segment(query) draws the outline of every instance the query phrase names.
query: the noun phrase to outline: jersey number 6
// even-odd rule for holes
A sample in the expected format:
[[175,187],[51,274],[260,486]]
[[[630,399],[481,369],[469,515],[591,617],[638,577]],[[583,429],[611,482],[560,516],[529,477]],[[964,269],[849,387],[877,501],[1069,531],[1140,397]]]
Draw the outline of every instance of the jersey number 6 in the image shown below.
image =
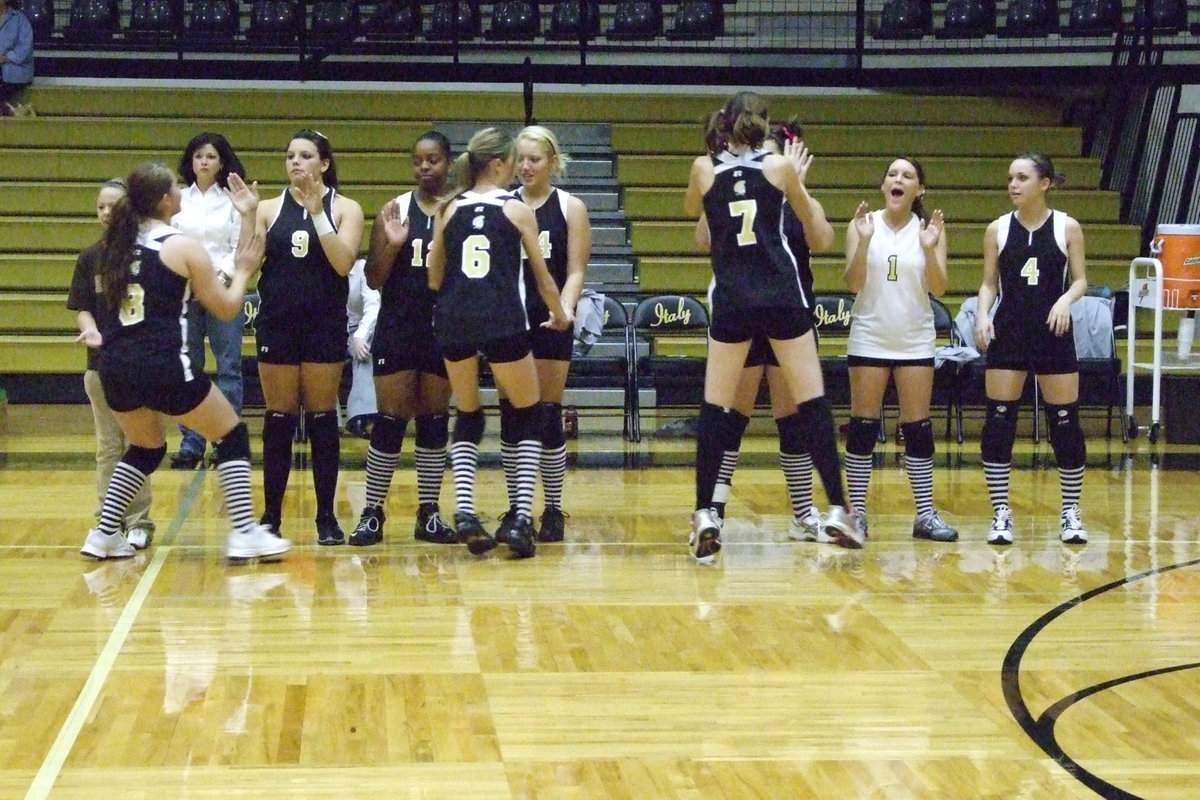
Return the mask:
[[490,241],[486,235],[480,234],[474,234],[465,238],[462,247],[461,269],[468,278],[478,279],[487,275],[490,270]]

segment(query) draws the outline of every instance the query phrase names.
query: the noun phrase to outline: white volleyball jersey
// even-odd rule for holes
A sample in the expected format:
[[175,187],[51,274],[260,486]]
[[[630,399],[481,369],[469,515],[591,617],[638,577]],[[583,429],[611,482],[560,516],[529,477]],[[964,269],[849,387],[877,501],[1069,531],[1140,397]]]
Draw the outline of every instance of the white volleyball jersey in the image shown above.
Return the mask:
[[886,224],[882,210],[873,214],[874,232],[868,247],[865,281],[852,307],[847,353],[851,355],[884,359],[932,359],[935,351],[934,319],[925,279],[926,259],[920,243],[921,222],[915,213],[901,230],[895,232]]

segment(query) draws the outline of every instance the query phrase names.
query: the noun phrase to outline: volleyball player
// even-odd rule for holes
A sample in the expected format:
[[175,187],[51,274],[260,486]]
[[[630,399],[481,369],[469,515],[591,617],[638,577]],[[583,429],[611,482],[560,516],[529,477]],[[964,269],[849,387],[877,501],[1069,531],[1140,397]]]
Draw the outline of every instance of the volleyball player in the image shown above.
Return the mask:
[[[724,150],[716,156],[704,155],[694,161],[685,198],[685,210],[698,219],[703,211],[710,229],[714,283],[710,302],[712,311],[704,397],[698,428],[695,509],[690,543],[698,563],[713,563],[720,549],[720,517],[712,507],[714,490],[723,454],[734,447],[747,418],[732,408],[750,344],[755,335],[766,335],[797,403],[798,422],[833,507],[823,523],[826,533],[840,546],[861,547],[863,539],[845,505],[831,412],[824,395],[811,318],[807,313],[794,259],[783,238],[781,214],[794,213],[806,228],[815,225],[812,204],[790,158],[759,150],[770,126],[765,99],[749,91],[733,96],[709,122]],[[797,145],[790,142],[784,152],[792,152]]]
[[[96,439],[96,472],[98,496],[97,520],[114,470],[129,444],[105,398],[99,374],[99,345],[102,340],[101,331],[111,323],[117,309],[107,303],[99,280],[99,260],[105,243],[102,239],[80,253],[75,266],[66,307],[77,312],[76,319],[80,333],[76,341],[87,344],[87,365],[84,375],[84,388],[92,408]],[[148,479],[130,502],[122,522],[127,541],[137,549],[143,549],[151,543],[156,526],[149,514],[152,496]],[[96,208],[98,221],[106,229],[117,201],[125,196],[125,181],[118,178],[105,182],[97,193]]]
[[303,406],[310,449],[317,507],[316,524],[319,545],[340,545],[346,540],[334,514],[340,445],[336,409],[337,395],[344,363],[347,320],[348,273],[357,257],[365,222],[360,204],[339,194],[336,166],[329,140],[319,132],[301,128],[289,140],[284,163],[290,186],[279,196],[257,204],[256,232],[266,240],[266,253],[258,286],[260,305],[256,326],[258,369],[266,406],[263,430],[263,457],[265,512],[261,521],[278,534],[292,459],[292,445]]
[[456,483],[456,531],[473,554],[482,554],[496,546],[496,540],[482,527],[474,506],[474,483],[485,420],[479,396],[478,357],[481,352],[488,360],[498,388],[511,404],[501,409],[501,439],[517,444],[516,457],[510,470],[517,495],[517,521],[509,533],[507,543],[516,558],[530,558],[536,551],[531,509],[541,444],[540,408],[537,374],[529,342],[527,318],[521,296],[522,249],[537,278],[537,288],[550,313],[544,327],[565,331],[572,321],[560,302],[559,292],[542,258],[535,213],[507,190],[515,168],[515,143],[512,137],[492,127],[478,131],[454,163],[452,196],[436,211],[432,248],[429,255],[429,286],[438,293],[434,316],[435,328],[457,406],[450,460]]
[[934,376],[935,330],[929,295],[941,296],[948,286],[947,243],[942,210],[938,209],[926,216],[921,199],[927,189],[922,164],[911,158],[895,158],[882,178],[883,208],[873,212],[865,201],[860,203],[847,230],[845,280],[855,293],[847,349],[851,397],[851,409],[845,457],[846,481],[861,531],[868,533],[866,504],[884,394],[890,378],[895,381],[905,452],[905,468],[917,507],[911,534],[916,538],[947,542],[958,540],[958,531],[944,522],[933,506],[933,455],[935,450],[930,413]]
[[[535,212],[541,254],[556,284],[564,311],[572,317],[584,284],[585,272],[591,249],[591,228],[585,203],[551,183],[562,174],[569,159],[562,151],[554,133],[543,126],[528,126],[516,136],[517,160],[516,172],[521,184],[516,194]],[[549,310],[538,292],[535,272],[525,270],[525,307],[530,327],[531,346],[537,372],[542,415],[540,469],[545,505],[536,537],[541,543],[562,541],[566,532],[561,502],[566,469],[566,439],[562,416],[562,405],[574,341],[573,330],[555,330],[541,326],[549,317]],[[504,543],[516,519],[517,511],[514,503],[503,517],[495,538]],[[502,457],[511,463],[516,454],[516,443],[501,439]],[[516,486],[509,484],[510,504],[516,499]],[[502,409],[509,400],[501,399]]]
[[[821,516],[813,504],[812,485],[812,458],[802,437],[795,412],[797,401],[793,398],[766,336],[756,336],[752,342],[738,388],[733,407],[748,420],[753,411],[764,374],[767,380],[772,412],[778,430],[781,467],[785,477],[792,513],[788,538],[800,541],[830,541],[824,531]],[[794,214],[783,214],[784,237],[795,258],[799,280],[807,306],[811,307],[814,280],[811,268],[811,252],[825,250],[832,246],[834,233],[819,202],[810,195],[814,222],[807,231]],[[800,145],[789,150],[799,180],[804,186],[812,163],[812,155],[803,145],[803,130],[794,117],[786,123],[773,125],[763,144],[764,149],[782,156],[789,142]],[[727,450],[723,455],[713,496],[713,509],[723,518],[739,456],[743,426],[736,439],[737,449]],[[710,245],[706,218],[697,224],[697,241],[701,249],[707,252]]]
[[80,552],[98,559],[130,557],[135,551],[118,528],[130,502],[167,452],[160,413],[169,415],[216,443],[216,467],[233,529],[228,538],[226,555],[237,559],[280,555],[291,545],[254,521],[251,501],[249,440],[247,430],[225,397],[200,370],[193,370],[187,347],[186,303],[193,292],[210,312],[223,319],[233,318],[243,307],[246,282],[257,271],[263,255],[263,240],[251,232],[254,191],[232,175],[236,207],[246,218],[229,286],[220,280],[202,244],[166,225],[180,207],[181,192],[174,173],[162,164],[150,163],[137,167],[127,178],[127,196],[115,202],[100,261],[100,282],[108,305],[119,309],[113,321],[105,327],[99,365],[104,394],[130,444],[115,469],[107,490],[97,527],[89,531]]
[[411,165],[418,187],[386,203],[378,213],[372,231],[366,269],[368,286],[381,289],[381,305],[372,348],[377,412],[367,453],[366,501],[358,524],[350,536],[349,544],[363,546],[382,542],[383,508],[409,421],[414,420],[418,504],[414,538],[435,543],[457,543],[457,532],[441,519],[439,503],[447,453],[450,385],[433,329],[434,294],[430,288],[427,266],[433,235],[433,217],[439,197],[445,192],[452,155],[449,141],[440,131],[423,133],[412,146]]
[[[1007,188],[1016,210],[992,222],[985,232],[983,280],[979,291],[975,331],[976,345],[988,357],[985,381],[987,408],[981,443],[982,460],[994,516],[986,541],[1003,546],[1013,542],[1013,521],[1009,499],[1009,480],[1020,398],[1028,372],[1034,372],[1043,395],[1050,440],[1058,466],[1061,491],[1060,540],[1071,545],[1088,541],[1079,506],[1086,460],[1086,445],[1078,414],[1079,375],[1069,306],[1086,293],[1084,237],[1080,224],[1065,213],[1050,209],[1047,193],[1065,180],[1046,155],[1028,152],[1011,162]],[[998,299],[992,315],[987,312]]]

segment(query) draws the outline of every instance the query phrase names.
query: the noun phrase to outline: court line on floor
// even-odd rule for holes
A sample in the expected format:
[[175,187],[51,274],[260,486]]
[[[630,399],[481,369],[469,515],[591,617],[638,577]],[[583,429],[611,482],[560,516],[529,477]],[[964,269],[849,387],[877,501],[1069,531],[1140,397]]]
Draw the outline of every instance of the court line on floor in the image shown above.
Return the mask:
[[41,800],[49,796],[80,733],[95,706],[151,589],[172,549],[172,544],[197,497],[204,481],[205,471],[197,472],[181,501],[179,508],[160,544],[154,546],[153,558],[135,587],[54,742],[48,751],[26,795],[26,800]]

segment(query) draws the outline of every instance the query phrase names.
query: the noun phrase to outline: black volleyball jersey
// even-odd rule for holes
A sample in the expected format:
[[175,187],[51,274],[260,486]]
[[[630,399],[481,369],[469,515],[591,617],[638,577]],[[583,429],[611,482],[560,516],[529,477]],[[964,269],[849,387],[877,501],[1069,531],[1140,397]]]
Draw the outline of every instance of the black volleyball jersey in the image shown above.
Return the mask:
[[524,305],[524,291],[520,232],[502,211],[506,201],[520,201],[507,191],[497,189],[485,193],[465,192],[456,198],[457,206],[444,228],[445,266],[443,280],[437,296],[434,317],[438,339],[443,342],[479,343],[520,333],[528,328]]
[[805,236],[804,226],[789,207],[785,207],[782,212],[785,240],[795,259],[800,283],[804,296],[805,305],[811,306],[814,295],[814,277],[811,267],[811,252]]
[[997,330],[1023,331],[1044,327],[1051,308],[1066,290],[1070,282],[1067,255],[1066,225],[1067,215],[1060,211],[1052,211],[1046,221],[1036,230],[1030,232],[1018,220],[1015,212],[1000,218],[997,231],[999,292],[999,301],[993,319]]
[[[568,236],[567,211],[570,195],[566,192],[555,188],[535,212],[539,233],[539,243],[542,256],[556,285],[561,293],[566,281],[568,272]],[[530,325],[537,325],[549,319],[549,310],[538,291],[536,277],[526,264],[525,269],[525,306]]]
[[432,318],[435,295],[428,285],[427,259],[433,231],[433,219],[421,209],[411,191],[396,197],[402,219],[407,219],[409,224],[408,238],[396,257],[391,270],[381,290],[381,305],[376,329],[395,329],[407,332],[405,338],[414,338],[423,332],[427,336],[432,330]]
[[771,184],[763,174],[763,162],[770,153],[758,150],[738,156],[726,151],[714,158],[714,182],[704,196],[703,203],[710,230],[711,254],[715,284],[712,299],[712,313],[728,313],[757,308],[805,305],[795,257],[789,246],[784,226],[785,213],[794,216],[782,191]]
[[160,253],[163,242],[180,232],[168,225],[158,223],[142,227],[137,238],[124,300],[115,316],[102,332],[103,340],[100,355],[101,372],[143,377],[149,382],[160,381],[165,377],[177,376],[186,381],[193,380],[192,360],[187,347],[188,336],[187,303],[191,296],[190,281],[169,269],[161,260]]
[[[337,274],[325,254],[308,211],[293,198],[290,190],[284,190],[276,218],[269,224],[266,237],[266,252],[258,284],[258,291],[261,299],[260,317],[271,317],[281,312],[318,313],[340,307],[344,312],[348,296],[348,277]],[[332,222],[333,216],[332,208],[336,190],[330,188],[323,199],[324,211]]]

